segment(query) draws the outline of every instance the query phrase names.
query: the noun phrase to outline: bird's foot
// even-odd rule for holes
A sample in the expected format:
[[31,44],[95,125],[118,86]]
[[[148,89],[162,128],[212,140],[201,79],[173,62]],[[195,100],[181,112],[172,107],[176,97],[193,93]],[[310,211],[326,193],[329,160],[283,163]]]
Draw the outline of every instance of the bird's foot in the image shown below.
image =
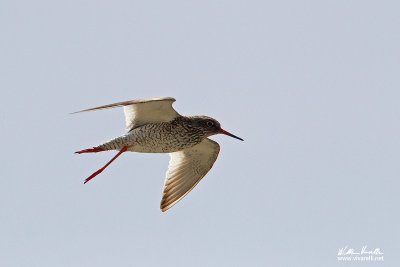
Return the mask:
[[102,172],[106,168],[118,157],[123,153],[130,147],[126,146],[119,151],[117,155],[112,158],[107,164],[97,171],[95,172],[85,180],[84,184],[85,184],[92,179]]
[[85,149],[80,151],[74,152],[78,154],[87,153],[95,153],[105,151],[104,149],[96,147],[93,148],[87,149]]

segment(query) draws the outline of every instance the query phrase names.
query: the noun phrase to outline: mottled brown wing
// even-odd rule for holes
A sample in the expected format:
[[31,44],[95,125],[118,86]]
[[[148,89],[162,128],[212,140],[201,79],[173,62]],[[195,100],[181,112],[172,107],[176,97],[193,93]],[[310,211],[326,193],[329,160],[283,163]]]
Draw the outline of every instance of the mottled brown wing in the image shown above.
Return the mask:
[[208,172],[212,167],[218,156],[220,149],[220,147],[218,143],[207,138],[199,144],[187,149],[178,152],[170,153],[170,157],[171,157],[166,177],[161,204],[161,209],[163,212],[169,209],[190,192]]
[[157,122],[167,122],[172,120],[179,116],[181,116],[173,109],[172,105],[176,100],[170,97],[162,97],[158,98],[153,98],[120,102],[88,109],[76,112],[74,113],[92,111],[97,110],[124,106],[124,110],[126,122],[126,128],[131,129],[148,123]]

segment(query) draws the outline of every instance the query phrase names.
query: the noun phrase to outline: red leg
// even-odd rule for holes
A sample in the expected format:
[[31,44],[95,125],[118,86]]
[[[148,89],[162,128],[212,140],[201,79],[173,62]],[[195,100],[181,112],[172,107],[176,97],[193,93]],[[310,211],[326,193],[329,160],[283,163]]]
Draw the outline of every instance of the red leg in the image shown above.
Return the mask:
[[90,149],[85,149],[80,151],[74,152],[78,154],[85,153],[95,153],[104,151],[106,150],[99,148],[95,147]]
[[128,149],[128,146],[123,147],[120,151],[119,151],[117,155],[112,158],[107,164],[97,171],[95,172],[85,180],[84,184],[85,184],[93,178],[99,174],[109,165],[118,157],[124,152]]

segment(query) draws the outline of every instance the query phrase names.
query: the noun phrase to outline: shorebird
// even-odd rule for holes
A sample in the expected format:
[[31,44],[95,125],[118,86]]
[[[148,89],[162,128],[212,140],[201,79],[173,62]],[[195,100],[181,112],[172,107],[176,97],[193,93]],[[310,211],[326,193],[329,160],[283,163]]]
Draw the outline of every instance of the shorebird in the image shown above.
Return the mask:
[[126,151],[149,153],[170,153],[170,161],[166,176],[160,208],[163,212],[169,209],[189,193],[210,170],[217,158],[220,150],[219,144],[207,137],[217,134],[224,134],[240,140],[244,140],[222,129],[219,122],[211,117],[203,116],[182,116],[173,109],[172,105],[176,100],[170,97],[154,98],[121,102],[97,107],[76,112],[75,113],[118,107],[123,107],[125,114],[127,133],[95,147],[75,152],[79,154],[84,153],[93,153],[112,150],[120,151],[109,162],[86,179],[85,184],[99,174],[119,156]]

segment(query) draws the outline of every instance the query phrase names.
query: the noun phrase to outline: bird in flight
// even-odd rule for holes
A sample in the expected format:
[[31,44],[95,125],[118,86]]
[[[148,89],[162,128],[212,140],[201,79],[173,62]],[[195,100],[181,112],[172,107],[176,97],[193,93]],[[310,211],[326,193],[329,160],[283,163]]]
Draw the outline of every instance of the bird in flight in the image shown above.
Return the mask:
[[183,116],[177,113],[172,106],[176,99],[169,97],[162,97],[137,100],[116,103],[79,111],[75,113],[118,107],[123,107],[125,114],[127,133],[95,147],[75,152],[79,154],[84,153],[93,153],[112,150],[120,151],[109,162],[86,179],[85,184],[99,174],[119,156],[126,151],[148,153],[170,153],[170,160],[166,176],[160,208],[164,212],[173,206],[190,192],[208,172],[212,167],[218,156],[220,149],[219,144],[207,137],[218,134],[224,134],[240,140],[244,140],[222,129],[220,123],[215,119],[205,116]]

